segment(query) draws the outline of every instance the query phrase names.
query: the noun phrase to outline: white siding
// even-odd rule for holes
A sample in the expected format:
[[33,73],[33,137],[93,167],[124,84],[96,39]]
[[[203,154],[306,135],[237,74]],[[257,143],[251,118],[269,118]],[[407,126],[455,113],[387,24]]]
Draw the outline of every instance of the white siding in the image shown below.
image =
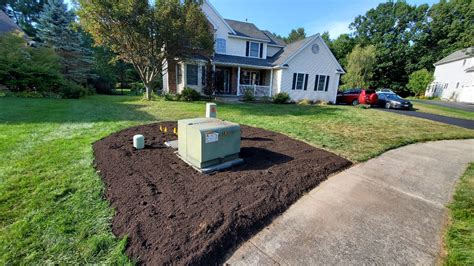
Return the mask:
[[434,81],[431,87],[427,91],[425,95],[431,97],[433,96],[448,100],[464,102],[474,102],[474,72],[466,72],[465,70],[470,67],[474,66],[474,58],[469,58],[456,61],[436,66],[434,74]]
[[[177,84],[177,93],[181,93],[184,88],[188,87],[193,89],[199,92],[202,92],[202,87],[203,89],[202,82],[202,66],[205,66],[205,63],[200,61],[196,62],[197,61],[190,61],[186,63],[180,63],[180,65],[182,69],[182,75],[183,75],[181,84]],[[190,85],[186,84],[187,82],[187,76],[186,78],[187,71],[186,67],[189,63],[190,64],[198,65],[198,84],[196,85]]]
[[267,46],[267,57],[271,57],[273,56],[281,50],[282,48],[277,47],[273,46]]
[[[294,102],[306,98],[312,100],[319,100],[335,102],[336,98],[340,75],[336,73],[338,66],[332,55],[330,50],[324,45],[322,39],[319,37],[288,62],[289,68],[282,70],[280,92],[287,92]],[[302,73],[309,74],[307,90],[292,90],[293,73]],[[325,75],[330,76],[328,91],[314,91],[315,81],[316,75]],[[310,47],[315,43],[319,44],[320,50],[318,54],[313,54]]]

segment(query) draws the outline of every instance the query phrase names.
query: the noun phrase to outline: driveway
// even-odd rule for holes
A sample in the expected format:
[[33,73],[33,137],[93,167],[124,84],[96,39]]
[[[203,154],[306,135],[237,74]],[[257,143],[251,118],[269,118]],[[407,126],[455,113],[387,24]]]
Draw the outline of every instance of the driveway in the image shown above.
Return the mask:
[[455,118],[444,116],[434,114],[424,113],[416,111],[406,110],[384,109],[379,109],[381,110],[394,113],[421,118],[430,120],[443,123],[461,127],[470,129],[474,129],[474,120],[471,120]]
[[447,210],[445,206],[450,200],[456,182],[465,170],[469,162],[474,161],[474,140],[457,140],[416,144],[389,151],[379,157],[357,165],[334,176],[304,196],[268,226],[240,247],[228,259],[227,263],[237,265],[278,264],[301,265],[326,264],[416,264],[431,265],[439,262],[441,251],[443,230],[447,220]]
[[433,105],[451,108],[467,111],[474,112],[474,104],[470,103],[454,102],[441,101],[423,100],[411,100],[411,101],[416,103],[416,102],[420,103]]

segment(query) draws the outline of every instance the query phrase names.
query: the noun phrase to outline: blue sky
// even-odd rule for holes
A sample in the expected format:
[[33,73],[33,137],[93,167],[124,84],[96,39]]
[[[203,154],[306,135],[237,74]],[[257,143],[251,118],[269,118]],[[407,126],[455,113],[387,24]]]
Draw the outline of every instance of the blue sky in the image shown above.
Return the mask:
[[[299,27],[304,27],[308,35],[329,31],[331,38],[335,38],[340,34],[349,32],[348,26],[358,14],[363,14],[371,8],[376,7],[379,3],[387,1],[371,0],[294,0],[290,1],[286,0],[210,0],[211,4],[216,8],[224,18],[239,20],[244,21],[247,19],[261,29],[266,29],[272,32],[285,36],[293,29]],[[431,4],[439,2],[437,0],[408,0],[407,3],[419,5],[425,3]]]

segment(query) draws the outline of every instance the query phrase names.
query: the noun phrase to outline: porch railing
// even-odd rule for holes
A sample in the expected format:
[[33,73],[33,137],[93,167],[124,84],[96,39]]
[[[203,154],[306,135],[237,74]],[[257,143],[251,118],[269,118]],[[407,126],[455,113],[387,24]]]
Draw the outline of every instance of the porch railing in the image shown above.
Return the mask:
[[255,97],[270,97],[271,95],[271,93],[270,86],[252,85],[240,85],[239,88],[239,95],[244,95],[247,90],[251,91]]

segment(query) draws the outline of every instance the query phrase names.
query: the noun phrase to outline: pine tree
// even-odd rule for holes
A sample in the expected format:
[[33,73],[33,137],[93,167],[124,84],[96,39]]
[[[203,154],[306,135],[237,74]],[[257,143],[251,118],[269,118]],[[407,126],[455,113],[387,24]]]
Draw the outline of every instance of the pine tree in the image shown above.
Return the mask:
[[73,29],[73,24],[75,21],[75,14],[69,10],[63,0],[49,0],[40,15],[38,27],[38,36],[45,45],[52,47],[61,58],[60,62],[62,67],[62,72],[65,78],[80,84],[85,84],[91,76],[91,71],[93,68],[93,62],[92,51],[84,43],[81,33]]

